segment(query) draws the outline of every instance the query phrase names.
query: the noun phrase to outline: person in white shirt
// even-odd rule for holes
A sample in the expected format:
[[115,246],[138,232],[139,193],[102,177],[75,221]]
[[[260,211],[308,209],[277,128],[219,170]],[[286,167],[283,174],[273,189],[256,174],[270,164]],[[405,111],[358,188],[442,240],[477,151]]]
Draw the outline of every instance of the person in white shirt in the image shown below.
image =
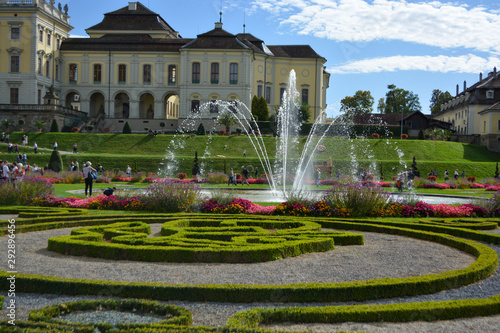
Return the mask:
[[87,192],[89,197],[92,196],[92,191],[93,179],[91,173],[92,172],[96,171],[91,165],[93,164],[89,161],[88,161],[83,168],[82,171],[85,178],[85,195],[87,198]]

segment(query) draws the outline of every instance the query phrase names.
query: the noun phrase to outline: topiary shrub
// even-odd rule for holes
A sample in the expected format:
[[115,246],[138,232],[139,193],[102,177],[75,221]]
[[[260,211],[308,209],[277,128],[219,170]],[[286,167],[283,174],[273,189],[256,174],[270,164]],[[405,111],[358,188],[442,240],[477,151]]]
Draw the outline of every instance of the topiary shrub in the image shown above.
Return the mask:
[[63,170],[63,162],[60,154],[59,151],[55,150],[54,150],[51,155],[49,163],[49,169],[55,172],[59,172]]
[[203,123],[200,123],[200,125],[198,127],[196,134],[199,135],[205,135],[205,129]]
[[124,134],[131,134],[132,132],[131,128],[128,122],[128,120],[124,125],[122,132]]
[[50,130],[50,132],[58,132],[60,131],[59,128],[57,121],[54,119],[53,119]]

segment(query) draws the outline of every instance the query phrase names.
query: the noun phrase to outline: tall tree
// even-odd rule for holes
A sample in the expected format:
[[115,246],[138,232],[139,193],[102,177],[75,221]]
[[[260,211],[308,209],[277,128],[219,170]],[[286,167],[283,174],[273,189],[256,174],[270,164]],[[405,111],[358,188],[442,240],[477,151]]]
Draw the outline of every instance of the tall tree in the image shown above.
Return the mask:
[[447,102],[453,98],[453,97],[448,91],[444,92],[438,89],[434,89],[430,100],[430,110],[432,115],[439,113],[441,108],[441,105]]
[[[309,121],[311,117],[310,106],[307,104],[305,103],[301,105],[298,111],[298,118],[299,122],[304,123],[310,122]],[[312,121],[314,122],[315,120],[313,119]]]
[[351,113],[370,113],[373,111],[374,99],[369,91],[363,91],[359,90],[352,96],[347,96],[341,100],[341,106],[340,111],[346,114]]
[[416,111],[420,111],[421,108],[418,95],[417,95],[410,91],[398,88],[393,84],[387,86],[389,90],[386,94],[384,113],[389,114],[409,114]]

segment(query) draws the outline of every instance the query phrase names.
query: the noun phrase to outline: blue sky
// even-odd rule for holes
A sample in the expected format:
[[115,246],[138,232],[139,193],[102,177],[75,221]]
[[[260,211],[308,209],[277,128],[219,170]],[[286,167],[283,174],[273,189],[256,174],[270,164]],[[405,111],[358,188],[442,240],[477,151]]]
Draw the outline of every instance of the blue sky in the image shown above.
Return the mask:
[[[142,0],[142,4],[161,15],[182,37],[189,38],[213,29],[222,7],[224,28],[228,32],[235,34],[243,31],[243,24],[246,24],[246,31],[263,40],[269,45],[308,44],[327,60],[326,67],[331,74],[330,87],[327,93],[328,117],[336,116],[340,107],[340,100],[346,96],[351,96],[358,90],[369,90],[375,100],[375,113],[378,100],[385,97],[389,83],[411,91],[419,96],[422,112],[430,113],[429,106],[432,90],[449,91],[454,97],[457,83],[462,90],[465,80],[468,87],[478,81],[480,72],[487,74],[496,66],[500,71],[500,1],[477,0],[444,2],[439,1],[367,0],[154,0]],[[128,5],[128,1],[106,0],[71,0],[66,2],[69,7],[70,22],[74,27],[71,35],[86,36],[85,29],[101,21],[104,13],[116,10]]]

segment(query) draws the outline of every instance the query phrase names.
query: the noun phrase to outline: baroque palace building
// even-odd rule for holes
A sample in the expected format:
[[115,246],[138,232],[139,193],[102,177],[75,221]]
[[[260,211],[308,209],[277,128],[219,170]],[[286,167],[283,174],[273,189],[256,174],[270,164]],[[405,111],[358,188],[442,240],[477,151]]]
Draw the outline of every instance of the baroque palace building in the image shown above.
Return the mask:
[[[134,131],[142,131],[146,128],[160,129],[160,122],[166,123],[166,130],[177,130],[183,120],[198,112],[202,104],[217,100],[241,102],[250,107],[253,96],[265,96],[271,112],[280,102],[287,85],[290,71],[295,70],[301,103],[309,104],[312,122],[326,109],[326,96],[330,75],[325,70],[326,59],[320,56],[309,45],[266,45],[264,41],[248,33],[232,34],[224,30],[221,22],[215,23],[215,28],[194,38],[184,38],[159,15],[138,2],[129,2],[127,6],[106,14],[101,22],[87,29],[88,38],[68,38],[72,28],[69,22],[68,7],[42,0],[0,0],[0,91],[8,91],[0,95],[0,112],[3,119],[6,115],[15,121],[20,117],[27,118],[26,125],[41,117],[56,119],[64,127],[92,124],[98,129],[108,128],[114,132],[120,132],[126,120]],[[213,125],[218,112],[217,108],[211,108],[209,113],[199,119],[207,125]]]

